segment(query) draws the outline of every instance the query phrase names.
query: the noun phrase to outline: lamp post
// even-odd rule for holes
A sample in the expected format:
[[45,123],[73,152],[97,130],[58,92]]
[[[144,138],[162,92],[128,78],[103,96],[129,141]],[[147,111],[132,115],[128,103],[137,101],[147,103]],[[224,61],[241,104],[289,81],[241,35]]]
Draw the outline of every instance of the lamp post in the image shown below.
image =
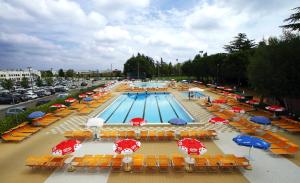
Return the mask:
[[137,66],[138,74],[137,72],[138,76],[138,81],[139,79],[139,75],[140,75],[139,71],[140,73],[139,68],[139,60]]
[[217,85],[219,82],[219,64],[217,64]]
[[34,93],[33,85],[33,81],[31,71],[31,67],[28,67],[30,79],[32,90]]

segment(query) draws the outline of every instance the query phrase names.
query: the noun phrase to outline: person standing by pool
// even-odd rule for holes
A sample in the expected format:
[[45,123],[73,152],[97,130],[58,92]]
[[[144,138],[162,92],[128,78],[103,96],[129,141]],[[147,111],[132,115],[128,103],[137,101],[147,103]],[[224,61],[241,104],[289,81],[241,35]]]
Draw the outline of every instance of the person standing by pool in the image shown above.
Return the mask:
[[189,90],[188,95],[189,101],[191,97],[191,94]]

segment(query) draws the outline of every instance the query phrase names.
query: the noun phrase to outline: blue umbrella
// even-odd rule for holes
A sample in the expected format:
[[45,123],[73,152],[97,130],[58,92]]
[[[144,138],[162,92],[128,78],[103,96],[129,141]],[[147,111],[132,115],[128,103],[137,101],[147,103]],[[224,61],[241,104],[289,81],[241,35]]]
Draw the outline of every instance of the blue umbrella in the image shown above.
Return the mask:
[[255,117],[252,117],[251,116],[250,121],[254,122],[258,124],[268,125],[271,124],[271,120],[269,118],[262,116],[253,116]]
[[34,111],[36,112],[32,112],[32,113],[28,115],[28,118],[32,119],[36,118],[40,118],[44,116],[46,114],[44,112],[40,111]]
[[249,158],[250,160],[250,155],[251,149],[252,147],[260,149],[264,149],[265,150],[269,149],[271,144],[267,142],[262,139],[256,137],[244,135],[238,135],[237,137],[233,138],[233,141],[237,144],[241,146],[245,146],[250,147],[249,150]]
[[188,123],[182,119],[178,118],[174,118],[172,119],[171,119],[167,122],[174,125],[185,125]]
[[87,97],[83,99],[85,102],[89,102],[93,100],[92,98],[88,97]]

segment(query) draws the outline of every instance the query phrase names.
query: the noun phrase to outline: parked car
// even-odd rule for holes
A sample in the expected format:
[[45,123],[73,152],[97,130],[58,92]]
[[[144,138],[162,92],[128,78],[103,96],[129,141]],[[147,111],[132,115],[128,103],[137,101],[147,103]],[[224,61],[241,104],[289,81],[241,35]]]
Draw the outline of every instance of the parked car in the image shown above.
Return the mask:
[[13,94],[5,93],[1,93],[0,96],[0,104],[14,104],[14,103],[16,104],[20,102],[21,100],[19,96]]
[[57,96],[57,98],[64,98],[68,97],[69,94],[67,93],[59,93]]
[[32,91],[28,91],[25,93],[26,97],[28,97],[30,99],[35,99],[39,97],[34,93]]
[[45,100],[41,100],[37,101],[36,106],[39,106],[47,103],[51,101],[52,100],[46,99]]
[[89,85],[85,82],[82,82],[81,85],[82,86],[86,86]]
[[18,106],[20,107],[15,107],[7,109],[6,113],[4,114],[7,116],[13,115],[17,115],[18,114],[26,111],[26,107],[22,106]]

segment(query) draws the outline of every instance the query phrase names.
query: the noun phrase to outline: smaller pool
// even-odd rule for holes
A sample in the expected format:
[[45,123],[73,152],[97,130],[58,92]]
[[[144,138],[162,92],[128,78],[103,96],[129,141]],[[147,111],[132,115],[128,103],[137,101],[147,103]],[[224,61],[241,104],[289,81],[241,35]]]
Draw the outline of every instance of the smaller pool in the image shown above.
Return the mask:
[[[204,97],[207,95],[202,94],[204,93],[198,92],[192,92],[191,94],[191,98],[196,97],[197,98]],[[182,92],[182,96],[188,98],[188,92]]]
[[167,83],[159,82],[136,82],[138,83],[134,83],[132,84],[136,87],[145,88],[163,88],[167,86]]

